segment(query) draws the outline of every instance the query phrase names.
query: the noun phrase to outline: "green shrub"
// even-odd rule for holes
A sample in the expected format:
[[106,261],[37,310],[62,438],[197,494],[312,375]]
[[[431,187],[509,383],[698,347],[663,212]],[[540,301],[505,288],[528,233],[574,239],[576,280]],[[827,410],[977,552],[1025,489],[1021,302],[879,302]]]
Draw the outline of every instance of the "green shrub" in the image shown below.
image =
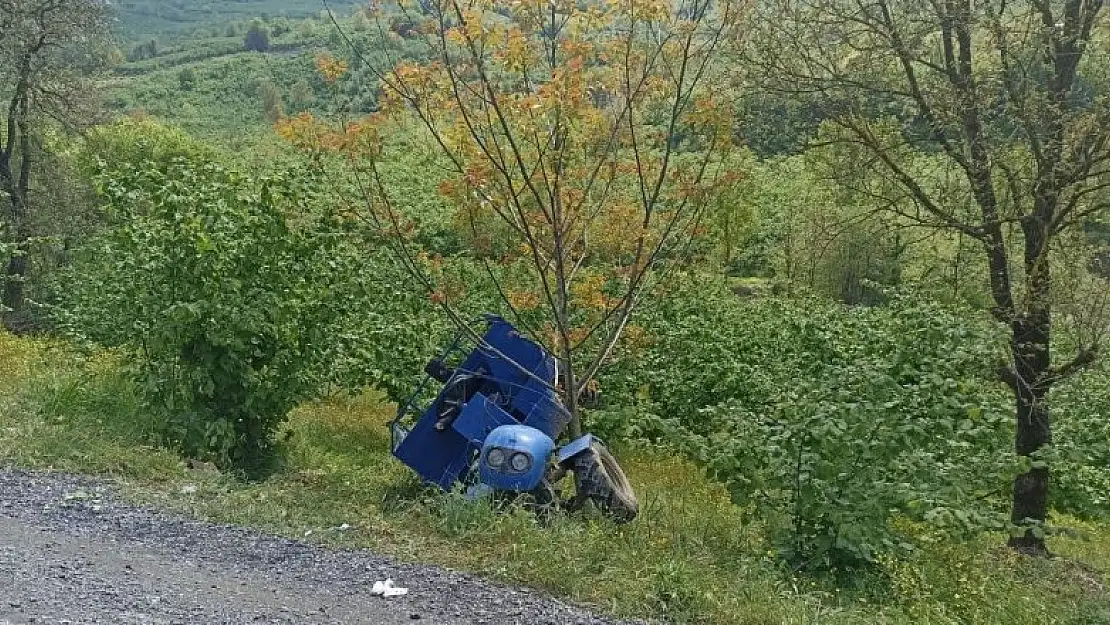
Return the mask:
[[191,90],[194,88],[196,80],[196,74],[192,67],[187,67],[182,69],[178,73],[178,80],[182,90],[187,91]]
[[269,28],[264,25],[261,21],[255,20],[250,25],[244,39],[244,48],[249,51],[260,52],[264,52],[268,50],[270,46],[270,39],[271,33]]
[[[377,232],[349,216],[340,180],[315,164],[292,158],[271,164],[269,177],[246,176],[223,165],[228,157],[178,131],[145,121],[126,120],[92,131],[85,163],[94,174],[111,226],[81,249],[60,290],[66,295],[56,315],[61,326],[78,338],[131,349],[147,406],[161,417],[163,440],[187,454],[206,456],[244,468],[260,463],[272,452],[273,432],[297,401],[323,393],[377,387],[396,403],[408,398],[422,379],[424,364],[448,336],[447,324]],[[444,280],[472,287],[478,267],[465,262],[450,262],[435,272]],[[479,298],[478,312],[490,298]]]
[[621,409],[594,418],[611,431],[621,412],[641,421],[624,425],[624,432],[676,446],[702,462],[731,489],[734,500],[756,504],[781,521],[778,544],[781,553],[798,566],[833,566],[873,560],[877,553],[913,547],[889,526],[895,515],[906,515],[959,534],[1002,525],[997,505],[1015,466],[1010,457],[1012,416],[1006,391],[991,377],[999,343],[992,325],[972,322],[964,312],[926,305],[907,297],[895,297],[888,306],[858,310],[818,301],[740,300],[715,283],[697,284],[641,317],[655,343],[640,353],[625,355],[602,384]]
[[212,160],[187,155],[203,150],[169,150],[166,159],[144,158],[163,151],[144,144],[163,139],[139,137],[134,160],[97,158],[95,180],[113,225],[84,249],[74,270],[65,322],[74,333],[110,346],[125,346],[135,351],[134,369],[140,380],[146,407],[161,417],[163,438],[187,454],[210,457],[244,470],[261,470],[271,458],[274,432],[292,407],[322,389],[332,320],[343,316],[345,300],[331,297],[332,285],[341,281],[343,264],[325,260],[341,256],[330,217],[300,213],[301,181],[292,175],[255,179],[229,170]]
[[1054,447],[1050,461],[1052,471],[1050,495],[1053,508],[1085,518],[1110,518],[1110,382],[1110,362],[1104,357],[1098,366],[1078,377],[1064,382],[1055,389],[1052,396],[1054,418]]

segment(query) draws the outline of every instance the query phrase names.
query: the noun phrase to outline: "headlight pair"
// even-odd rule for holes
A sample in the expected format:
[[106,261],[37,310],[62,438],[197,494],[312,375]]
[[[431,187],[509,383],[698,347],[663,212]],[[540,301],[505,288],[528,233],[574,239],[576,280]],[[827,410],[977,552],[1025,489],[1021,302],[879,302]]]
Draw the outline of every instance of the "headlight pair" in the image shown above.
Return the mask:
[[509,450],[499,447],[495,447],[487,452],[486,458],[486,462],[490,467],[500,470],[505,470],[518,473],[523,473],[529,470],[532,466],[533,462],[532,458],[529,454],[522,452]]

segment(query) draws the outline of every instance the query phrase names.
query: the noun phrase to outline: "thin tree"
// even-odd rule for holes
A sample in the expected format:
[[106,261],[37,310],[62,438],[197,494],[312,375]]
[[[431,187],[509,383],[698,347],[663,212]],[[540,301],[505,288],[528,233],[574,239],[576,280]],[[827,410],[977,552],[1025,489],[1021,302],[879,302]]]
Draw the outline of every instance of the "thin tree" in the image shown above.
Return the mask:
[[1089,220],[1108,211],[1104,193],[1110,186],[1110,95],[1100,77],[1108,64],[1103,0],[920,0],[777,0],[764,5],[755,44],[746,49],[753,76],[766,87],[816,105],[832,127],[822,139],[849,148],[884,181],[878,185],[845,180],[909,223],[953,233],[976,242],[988,271],[993,317],[1010,327],[1009,362],[1000,373],[1016,399],[1016,453],[1030,460],[1029,468],[1014,479],[1011,547],[1030,554],[1046,554],[1043,525],[1047,517],[1049,470],[1044,453],[1051,442],[1050,389],[1097,358],[1100,331],[1061,357],[1053,357],[1054,264],[1065,243]]
[[[440,190],[456,204],[474,256],[487,264],[487,273],[515,317],[561,358],[561,395],[572,418],[571,434],[580,434],[580,397],[594,389],[594,378],[613,353],[636,308],[685,256],[716,188],[729,182],[723,165],[732,142],[731,107],[718,89],[718,52],[732,37],[744,6],[737,0],[682,0],[676,3],[635,0],[587,5],[570,1],[426,0],[416,9],[401,8],[428,49],[427,63],[399,62],[374,69],[383,85],[382,110],[375,123],[390,119],[417,120],[453,172]],[[379,207],[392,205],[391,190],[370,162]],[[375,20],[383,39],[390,28],[387,16]]]
[[38,137],[44,126],[54,123],[69,129],[88,115],[85,105],[89,77],[103,57],[101,45],[107,38],[105,4],[97,0],[0,0],[0,123],[0,192],[4,197],[3,221],[7,222],[12,250],[5,272],[2,305],[5,323],[12,325],[24,306],[26,280],[31,270],[27,249],[32,238],[33,180],[39,160]]

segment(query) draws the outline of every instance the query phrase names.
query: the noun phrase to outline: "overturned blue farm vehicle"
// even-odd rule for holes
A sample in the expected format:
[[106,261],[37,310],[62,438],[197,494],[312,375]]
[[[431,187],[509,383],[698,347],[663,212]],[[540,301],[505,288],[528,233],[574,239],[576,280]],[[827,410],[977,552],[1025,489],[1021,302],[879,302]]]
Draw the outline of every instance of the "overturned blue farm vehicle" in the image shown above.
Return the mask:
[[[559,508],[575,511],[589,502],[619,523],[632,520],[638,512],[637,500],[623,471],[603,443],[590,433],[558,447],[557,443],[572,418],[558,395],[559,361],[500,317],[487,314],[485,334],[460,331],[449,346],[427,364],[425,381],[408,402],[402,405],[391,425],[393,454],[427,482],[448,491],[462,484],[470,494],[490,493],[509,498],[526,495],[529,503],[544,513]],[[557,485],[570,472],[574,476],[575,496],[562,501]],[[433,381],[443,385],[430,405],[419,406]]]

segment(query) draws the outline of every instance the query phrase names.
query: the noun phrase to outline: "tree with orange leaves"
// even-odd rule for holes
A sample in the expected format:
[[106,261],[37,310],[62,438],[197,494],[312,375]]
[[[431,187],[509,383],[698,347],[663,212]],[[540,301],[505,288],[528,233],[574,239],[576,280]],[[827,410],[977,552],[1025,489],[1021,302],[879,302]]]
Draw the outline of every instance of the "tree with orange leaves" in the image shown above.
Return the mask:
[[[597,384],[591,381],[613,353],[638,306],[685,256],[711,198],[733,178],[723,174],[733,135],[731,108],[722,93],[716,56],[736,31],[744,0],[605,0],[587,3],[554,0],[424,0],[417,6],[400,5],[428,50],[428,63],[406,61],[375,69],[384,91],[379,119],[417,120],[449,164],[453,176],[439,187],[458,209],[457,221],[469,230],[477,258],[515,267],[513,284],[496,284],[508,309],[563,361],[561,387],[565,405],[575,416],[571,434],[580,433],[580,397]],[[389,208],[390,190],[379,175],[374,201]]]

